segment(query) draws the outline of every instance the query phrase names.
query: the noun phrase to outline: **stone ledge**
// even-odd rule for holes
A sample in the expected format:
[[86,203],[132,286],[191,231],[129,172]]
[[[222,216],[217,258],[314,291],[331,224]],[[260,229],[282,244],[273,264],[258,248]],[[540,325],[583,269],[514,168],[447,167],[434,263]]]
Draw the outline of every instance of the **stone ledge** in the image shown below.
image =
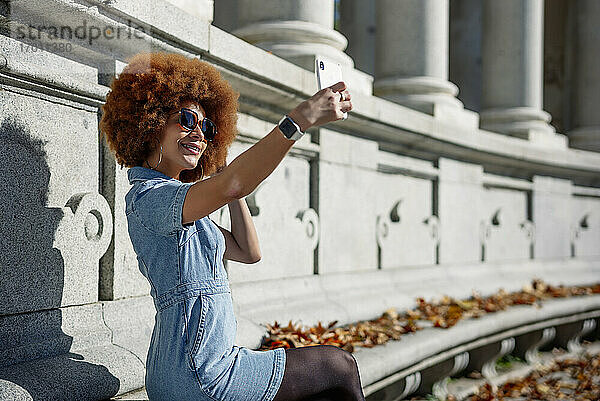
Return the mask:
[[40,359],[0,368],[0,400],[61,400],[106,399],[117,394],[137,389],[144,384],[144,368],[139,360],[129,352],[120,347],[113,345],[106,345],[60,355],[52,358]]
[[[414,307],[415,297],[438,297],[444,294],[459,298],[468,297],[475,288],[484,296],[503,288],[508,291],[516,291],[536,277],[552,284],[562,283],[566,285],[587,284],[597,281],[600,264],[595,258],[574,260],[530,261],[452,266],[424,266],[322,275],[231,284],[238,327],[236,345],[257,349],[267,331],[264,323],[295,321],[308,325],[335,320],[341,325],[375,318],[390,306],[404,310]],[[70,313],[61,308],[63,318],[55,322],[62,330],[50,331],[45,341],[61,341],[60,336],[69,335],[71,342],[64,348],[57,348],[58,355],[27,358],[0,369],[0,392],[16,399],[32,399],[20,396],[27,393],[42,399],[68,399],[67,389],[78,389],[99,398],[119,395],[143,387],[145,370],[144,363],[154,322],[155,309],[151,297],[147,295],[96,304],[69,307]],[[549,301],[539,310],[532,307],[515,308],[476,320],[463,321],[449,330],[425,330],[403,337],[401,341],[367,349],[359,349],[356,353],[364,386],[369,386],[383,378],[442,352],[446,352],[475,339],[534,322],[600,307],[600,297],[574,297],[568,299]],[[32,341],[26,336],[16,336],[9,351],[24,347]],[[13,317],[15,327],[28,320],[26,314]],[[90,314],[94,315],[87,319],[79,318]],[[401,359],[392,355],[403,355]]]
[[231,287],[238,324],[237,344],[251,348],[259,348],[262,336],[267,333],[263,324],[275,321],[286,323],[290,320],[311,326],[321,322],[338,321],[337,325],[342,325],[375,318],[391,306],[403,310],[414,308],[416,297],[432,298],[445,294],[457,298],[468,298],[475,289],[483,296],[492,294],[502,288],[509,292],[520,290],[534,278],[539,278],[551,284],[579,285],[596,282],[600,276],[600,260],[590,259],[543,261],[528,260],[507,262],[420,266],[318,275],[304,277],[267,280],[256,282],[232,283]]
[[[449,329],[428,328],[402,336],[400,341],[390,341],[386,344],[369,348],[358,347],[353,354],[358,362],[362,385],[368,387],[389,376],[418,364],[431,357],[453,350],[451,354],[455,354],[507,337],[523,334],[529,331],[538,330],[542,327],[566,323],[572,315],[581,314],[577,319],[600,316],[600,295],[595,295],[545,301],[539,309],[533,306],[516,306],[500,312],[486,315],[478,319],[469,319],[461,321]],[[592,310],[591,316],[582,315]],[[442,359],[452,356],[448,353]]]

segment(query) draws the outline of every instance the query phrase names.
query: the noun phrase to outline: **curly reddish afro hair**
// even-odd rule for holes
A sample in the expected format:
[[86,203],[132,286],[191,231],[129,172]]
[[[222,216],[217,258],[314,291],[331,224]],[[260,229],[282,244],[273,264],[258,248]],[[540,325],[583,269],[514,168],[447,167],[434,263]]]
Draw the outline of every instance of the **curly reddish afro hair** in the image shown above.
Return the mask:
[[141,166],[155,147],[166,124],[168,115],[178,109],[183,101],[190,100],[198,103],[206,110],[206,117],[214,121],[217,127],[217,135],[213,141],[209,142],[196,168],[182,171],[179,176],[181,182],[193,182],[213,173],[225,163],[228,149],[235,139],[237,132],[237,117],[239,93],[233,90],[229,83],[221,78],[219,71],[207,62],[177,54],[159,52],[157,53],[139,53],[130,58],[128,64],[117,78],[113,78],[105,104],[101,107],[102,115],[99,125],[101,136],[104,135],[111,150],[115,155],[117,162],[123,167]]

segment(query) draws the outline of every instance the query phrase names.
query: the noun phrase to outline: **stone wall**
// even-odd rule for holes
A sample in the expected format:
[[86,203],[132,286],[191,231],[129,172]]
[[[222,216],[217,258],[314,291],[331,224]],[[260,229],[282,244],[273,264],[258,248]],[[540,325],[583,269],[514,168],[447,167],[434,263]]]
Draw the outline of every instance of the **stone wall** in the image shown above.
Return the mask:
[[[1,170],[0,356],[0,399],[103,399],[144,385],[144,367],[155,311],[146,280],[139,271],[124,217],[124,196],[130,188],[125,174],[99,136],[97,125],[110,78],[121,71],[130,55],[147,50],[176,52],[211,62],[241,95],[237,139],[229,154],[229,162],[269,132],[283,114],[317,91],[313,60],[317,54],[340,62],[354,105],[348,119],[309,130],[277,168],[247,199],[261,243],[262,260],[254,265],[226,262],[239,324],[237,343],[258,348],[266,323],[301,319],[304,324],[336,319],[341,324],[374,317],[388,307],[409,307],[416,296],[469,294],[473,287],[489,293],[502,286],[515,289],[536,276],[555,283],[589,283],[600,276],[600,153],[568,147],[567,137],[548,125],[541,94],[508,93],[507,98],[525,101],[500,105],[502,96],[491,89],[500,81],[515,89],[516,72],[543,81],[540,71],[526,63],[530,48],[510,50],[524,59],[515,71],[499,71],[484,63],[478,88],[490,89],[486,98],[472,91],[461,103],[451,72],[458,66],[452,49],[462,49],[466,60],[477,60],[459,42],[447,47],[448,40],[460,40],[467,34],[450,34],[448,24],[438,24],[440,17],[470,24],[473,18],[456,8],[460,1],[376,1],[376,10],[360,11],[359,1],[342,0],[342,30],[355,20],[354,38],[366,30],[376,37],[356,42],[357,61],[368,59],[368,43],[377,43],[378,49],[372,66],[362,69],[346,51],[347,38],[333,29],[333,0],[327,2],[325,14],[312,1],[278,1],[258,9],[259,0],[198,1],[184,9],[164,0],[126,1],[17,0],[0,3],[0,104]],[[540,1],[510,1],[522,24],[539,20]],[[592,113],[585,106],[573,124],[598,144]],[[78,28],[88,35],[58,41],[48,36],[47,26]],[[510,35],[499,26],[486,26],[478,43],[493,42],[494,35]],[[405,17],[424,29],[413,40],[401,29]],[[229,229],[227,206],[211,214],[212,219]],[[590,100],[596,95],[578,82],[575,91]],[[93,27],[114,33],[121,29],[122,38],[94,34]],[[580,1],[576,10],[598,11],[592,2]],[[583,47],[585,40],[590,23],[578,30]],[[493,13],[491,0],[477,13]],[[541,41],[541,26],[529,33]],[[464,105],[478,104],[481,109],[469,110]],[[354,14],[344,14],[345,7],[354,7]],[[487,115],[480,125],[479,110]]]

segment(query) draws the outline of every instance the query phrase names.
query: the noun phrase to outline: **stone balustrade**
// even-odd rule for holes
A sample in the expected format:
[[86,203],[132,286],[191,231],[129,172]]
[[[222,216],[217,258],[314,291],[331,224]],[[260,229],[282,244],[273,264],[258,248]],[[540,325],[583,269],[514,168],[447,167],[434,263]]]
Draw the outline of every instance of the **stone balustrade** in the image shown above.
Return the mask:
[[[423,53],[417,73],[407,77],[397,71],[390,74],[393,84],[355,68],[343,52],[344,44],[330,21],[304,21],[321,26],[310,35],[304,29],[300,54],[277,53],[286,23],[261,25],[234,35],[212,24],[212,12],[186,12],[167,1],[92,1],[84,5],[63,0],[14,1],[0,7],[2,22],[0,65],[1,211],[2,268],[0,272],[0,392],[10,398],[64,399],[70,397],[102,399],[143,387],[146,354],[156,312],[127,233],[123,198],[129,189],[125,168],[121,170],[98,135],[97,124],[110,79],[121,71],[128,57],[140,51],[169,51],[197,57],[214,65],[240,94],[239,135],[230,152],[229,161],[266,135],[284,114],[317,91],[316,79],[308,63],[323,48],[335,48],[352,96],[353,110],[345,120],[310,129],[269,177],[246,199],[259,235],[263,258],[254,265],[226,262],[238,323],[237,344],[257,349],[265,332],[265,323],[299,321],[306,325],[335,320],[342,324],[378,317],[388,307],[411,308],[416,297],[468,296],[474,288],[484,294],[503,288],[513,292],[536,277],[553,284],[577,285],[597,282],[600,273],[600,153],[567,147],[558,133],[515,135],[479,125],[479,113],[463,108],[447,72],[447,56],[441,68],[428,69],[436,54]],[[474,367],[494,376],[491,361],[504,352],[518,352],[533,361],[536,347],[559,343],[574,350],[586,330],[597,334],[597,297],[551,301],[541,309],[522,308],[463,322],[449,330],[428,330],[387,345],[355,352],[366,393],[375,400],[381,394],[407,395],[432,390],[444,393],[444,379]],[[83,26],[120,30],[124,37],[72,38],[60,50],[46,33],[37,35],[40,26]],[[410,14],[427,17],[437,44],[449,35],[437,31],[430,14],[413,3]],[[400,96],[398,83],[415,83],[415,76],[434,77],[435,86],[402,86],[410,91]],[[229,229],[227,206],[210,214],[214,221]],[[250,33],[268,34],[272,47],[252,45]],[[593,116],[583,113],[577,124],[593,133]],[[31,24],[34,35],[18,35]],[[390,89],[391,96],[377,96],[377,90]],[[323,46],[321,34],[334,39]],[[538,99],[530,105],[541,115]],[[299,18],[316,17],[297,10]],[[303,21],[282,15],[280,21]],[[220,15],[215,1],[215,24]]]
[[479,372],[485,379],[493,381],[498,375],[495,365],[497,360],[508,353],[522,358],[526,355],[537,355],[538,351],[558,347],[574,352],[574,347],[581,347],[580,341],[583,336],[593,341],[598,339],[596,335],[588,336],[600,321],[599,296],[592,296],[578,302],[571,300],[553,300],[544,303],[543,319],[539,315],[540,311],[534,308],[521,306],[476,319],[462,321],[448,330],[429,328],[402,336],[401,341],[391,341],[381,346],[355,351],[365,395],[368,400],[399,400],[418,395],[433,394],[443,400],[448,393],[447,382],[450,377],[458,377],[474,371]]

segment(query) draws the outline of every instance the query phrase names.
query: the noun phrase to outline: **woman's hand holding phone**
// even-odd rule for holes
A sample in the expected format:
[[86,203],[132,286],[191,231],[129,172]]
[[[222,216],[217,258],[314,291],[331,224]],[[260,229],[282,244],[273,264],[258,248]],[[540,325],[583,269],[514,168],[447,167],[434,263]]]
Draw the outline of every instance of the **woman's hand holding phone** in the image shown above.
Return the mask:
[[[351,97],[344,82],[340,82],[320,90],[310,98],[301,103],[293,110],[288,115],[298,124],[303,132],[308,128],[321,125],[342,119],[344,119],[344,113],[352,110]],[[345,99],[342,101],[342,94]]]

